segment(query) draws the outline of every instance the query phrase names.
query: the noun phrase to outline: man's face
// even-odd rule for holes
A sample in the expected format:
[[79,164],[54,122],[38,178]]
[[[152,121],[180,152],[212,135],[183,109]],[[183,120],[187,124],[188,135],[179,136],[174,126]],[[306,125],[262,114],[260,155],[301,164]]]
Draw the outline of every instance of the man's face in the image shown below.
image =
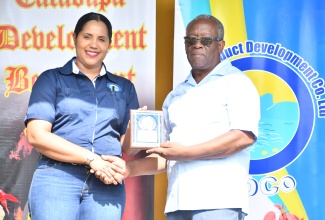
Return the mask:
[[[192,73],[201,73],[208,74],[220,61],[220,54],[224,47],[224,41],[215,41],[213,40],[211,45],[203,45],[198,39],[194,45],[185,43],[185,48],[188,60],[192,68]],[[217,30],[216,24],[211,20],[206,18],[202,18],[195,21],[188,26],[186,36],[193,37],[211,37],[215,38],[219,37]]]

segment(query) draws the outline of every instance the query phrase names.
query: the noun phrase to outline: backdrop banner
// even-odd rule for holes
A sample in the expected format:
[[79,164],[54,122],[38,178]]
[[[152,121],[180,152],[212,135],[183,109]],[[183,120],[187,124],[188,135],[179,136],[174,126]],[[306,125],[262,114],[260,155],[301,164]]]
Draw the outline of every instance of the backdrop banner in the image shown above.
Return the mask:
[[325,68],[324,58],[325,54],[325,29],[320,27],[325,26],[325,2],[316,0],[286,0],[282,1],[234,0],[230,1],[214,0],[175,0],[174,73],[174,86],[184,80],[191,70],[186,57],[183,40],[186,25],[196,16],[200,14],[210,14],[215,16],[224,24],[226,46],[222,54],[222,59],[228,59],[232,61],[233,65],[245,72],[251,79],[259,92],[261,104],[261,119],[259,123],[259,136],[255,144],[249,147],[251,153],[250,176],[248,183],[248,190],[250,198],[250,211],[247,219],[254,220],[268,219],[275,214],[277,220],[282,213],[289,215],[294,215],[301,219],[323,219],[323,212],[325,192],[323,188],[325,182],[324,149],[325,109],[325,90],[324,86]]
[[[149,109],[154,109],[155,74],[156,4],[155,0],[145,1],[121,0],[112,1],[90,0],[41,0],[1,0],[0,7],[0,165],[0,219],[28,219],[27,201],[28,191],[39,153],[30,146],[26,139],[23,120],[26,112],[31,89],[36,79],[44,70],[62,66],[75,55],[75,50],[72,37],[74,28],[79,18],[84,14],[90,12],[96,12],[104,14],[111,21],[113,28],[113,37],[111,47],[104,62],[109,71],[129,79],[135,84],[140,102],[140,106],[147,105]],[[153,220],[153,176],[148,176],[128,178],[126,182],[127,192],[127,203],[123,219]],[[135,157],[144,156],[139,154]],[[133,159],[125,156],[126,159]]]

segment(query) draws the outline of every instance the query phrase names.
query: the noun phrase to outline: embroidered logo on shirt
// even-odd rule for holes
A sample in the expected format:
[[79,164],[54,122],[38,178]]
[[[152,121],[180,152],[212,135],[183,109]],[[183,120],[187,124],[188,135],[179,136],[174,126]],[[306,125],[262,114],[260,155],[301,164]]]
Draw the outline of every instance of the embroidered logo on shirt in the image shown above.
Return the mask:
[[107,88],[108,88],[113,92],[119,92],[123,90],[116,84],[112,83],[111,83],[107,83]]

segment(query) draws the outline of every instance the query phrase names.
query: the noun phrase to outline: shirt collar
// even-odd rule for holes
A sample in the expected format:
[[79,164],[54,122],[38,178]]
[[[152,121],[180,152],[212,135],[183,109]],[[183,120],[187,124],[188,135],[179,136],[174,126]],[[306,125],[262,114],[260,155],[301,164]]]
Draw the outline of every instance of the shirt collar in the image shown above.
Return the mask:
[[209,81],[210,77],[213,76],[221,76],[225,74],[225,72],[221,70],[224,68],[224,67],[230,65],[230,61],[226,59],[224,60],[222,60],[207,76],[203,78],[199,84],[197,84],[192,75],[192,70],[190,73],[187,77],[184,82],[194,86],[205,83],[207,81]]
[[[76,64],[76,59],[73,59],[72,66],[72,72],[75,74],[79,74],[79,70],[80,71]],[[99,73],[100,76],[104,76],[106,73],[106,71],[103,64],[101,67],[101,69]]]

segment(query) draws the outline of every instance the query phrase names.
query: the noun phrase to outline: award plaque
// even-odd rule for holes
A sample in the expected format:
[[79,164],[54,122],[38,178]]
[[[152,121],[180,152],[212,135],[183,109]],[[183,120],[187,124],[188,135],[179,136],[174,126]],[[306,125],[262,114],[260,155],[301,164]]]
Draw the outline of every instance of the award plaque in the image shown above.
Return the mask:
[[152,148],[159,147],[162,142],[164,138],[163,113],[162,111],[144,110],[131,110],[130,113],[131,137],[131,148],[147,149]]

